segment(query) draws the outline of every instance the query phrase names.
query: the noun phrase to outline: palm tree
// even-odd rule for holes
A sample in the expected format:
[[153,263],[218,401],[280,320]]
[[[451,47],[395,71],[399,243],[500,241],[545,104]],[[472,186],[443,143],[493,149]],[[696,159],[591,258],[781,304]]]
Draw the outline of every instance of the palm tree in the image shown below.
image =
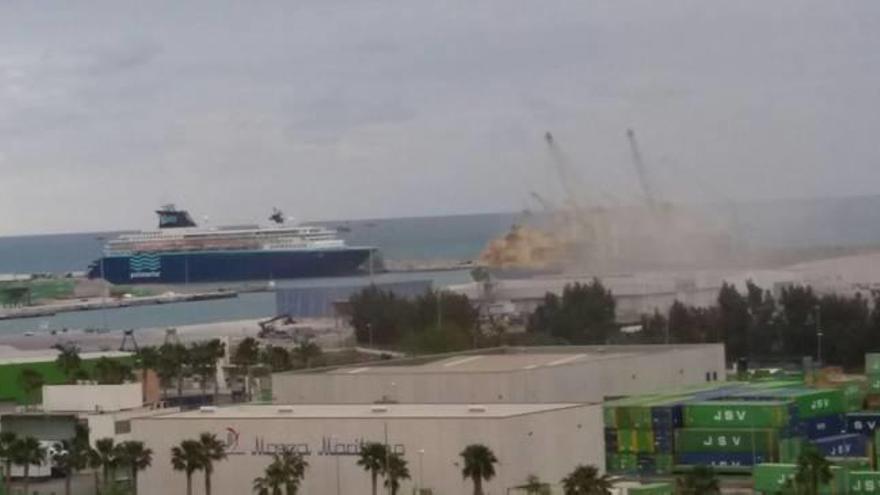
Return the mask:
[[10,494],[11,482],[11,470],[14,460],[15,453],[14,449],[18,439],[17,435],[13,432],[9,431],[0,432],[0,458],[4,465],[4,491],[6,494]]
[[474,487],[473,495],[483,495],[482,482],[490,480],[495,476],[494,464],[499,462],[496,456],[487,446],[480,444],[470,444],[459,454],[463,459],[464,466],[462,470],[462,474],[465,479],[469,478],[473,481]]
[[65,344],[56,344],[53,348],[59,351],[58,355],[55,362],[58,369],[64,374],[67,379],[68,383],[73,383],[85,374],[82,368],[82,361],[79,354],[80,350],[78,345],[71,343]]
[[204,463],[203,449],[201,443],[197,440],[188,439],[181,442],[179,446],[173,447],[171,451],[171,460],[174,471],[184,471],[186,475],[186,495],[192,495],[192,474],[198,470],[203,469]]
[[820,486],[828,484],[832,479],[831,464],[815,446],[810,445],[804,449],[797,459],[797,469],[794,480],[798,486],[804,488],[804,495],[818,495]]
[[286,450],[279,454],[275,454],[272,462],[266,469],[263,477],[255,478],[253,484],[253,491],[258,495],[281,495],[283,487],[286,495],[296,495],[308,464],[299,453]]
[[397,492],[400,486],[400,480],[410,479],[410,474],[407,466],[407,462],[402,455],[395,453],[388,455],[388,464],[385,470],[386,476],[385,486],[391,488],[391,495],[397,495]]
[[103,481],[102,485],[106,489],[115,483],[115,470],[119,463],[118,453],[113,438],[100,438],[95,443],[95,463],[101,469]]
[[211,477],[213,473],[213,465],[215,461],[221,461],[226,459],[227,455],[225,451],[225,444],[219,440],[215,434],[205,432],[200,435],[199,440],[202,449],[203,461],[203,466],[205,478],[205,495],[211,495]]
[[691,472],[677,479],[676,483],[678,491],[681,495],[717,495],[721,494],[719,481],[716,477],[713,468],[706,466],[696,466]]
[[286,476],[284,472],[283,466],[278,459],[276,453],[275,460],[265,469],[265,475],[254,479],[253,484],[253,490],[256,495],[281,495],[282,491],[282,486],[284,486],[286,481]]
[[30,466],[43,464],[46,460],[46,450],[36,438],[28,436],[24,438],[17,440],[13,448],[13,463],[23,467],[24,473],[24,494],[30,493]]
[[359,458],[357,461],[357,465],[370,472],[372,487],[372,495],[377,495],[377,481],[379,473],[384,470],[384,466],[386,461],[386,445],[376,442],[369,442],[362,445]]
[[567,477],[563,478],[562,482],[565,495],[605,495],[611,493],[611,483],[607,475],[600,475],[598,470],[595,466],[589,465],[578,465]]
[[305,471],[308,466],[308,462],[304,459],[302,455],[291,450],[285,450],[278,456],[281,461],[286,478],[285,485],[285,489],[286,495],[296,495],[299,487],[305,475]]
[[525,491],[527,495],[551,495],[551,488],[549,484],[541,481],[539,477],[533,474],[527,476],[526,483],[515,488]]
[[130,470],[131,492],[136,495],[138,490],[137,478],[139,472],[144,470],[151,465],[153,453],[151,449],[145,447],[144,443],[139,441],[126,441],[116,446],[116,454],[120,465],[125,466]]
[[52,460],[56,469],[60,470],[64,474],[65,480],[65,495],[70,495],[71,489],[71,483],[73,475],[89,466],[91,448],[88,442],[88,427],[83,425],[77,424],[75,428],[75,436],[71,439],[67,439],[55,444],[56,450],[52,455]]

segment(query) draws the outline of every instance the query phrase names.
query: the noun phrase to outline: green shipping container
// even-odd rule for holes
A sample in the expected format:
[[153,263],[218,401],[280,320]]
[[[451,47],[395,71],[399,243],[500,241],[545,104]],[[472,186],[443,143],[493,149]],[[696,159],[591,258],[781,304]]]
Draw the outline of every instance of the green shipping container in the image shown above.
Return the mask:
[[853,412],[862,410],[865,397],[865,391],[862,382],[848,382],[840,388],[843,390],[846,407],[846,412]]
[[833,464],[841,467],[849,471],[868,471],[872,469],[870,458],[864,457],[853,457],[849,458],[843,457],[828,457],[827,460]]
[[867,353],[865,356],[865,374],[868,375],[876,374],[880,374],[880,353]]
[[668,483],[654,483],[650,484],[646,484],[638,487],[631,487],[627,489],[627,495],[673,495],[674,491],[672,485]]
[[773,395],[782,398],[794,400],[797,407],[798,415],[800,419],[806,419],[847,412],[847,405],[844,392],[841,388],[819,389],[810,389],[802,387],[795,388],[786,388],[774,390]]
[[795,437],[793,438],[784,438],[779,441],[779,459],[781,463],[796,463],[803,449],[804,439],[800,437]]
[[755,429],[739,428],[725,429],[703,428],[686,428],[675,430],[675,450],[681,452],[742,452],[775,453],[779,451],[779,443],[778,430],[772,429]]
[[[773,495],[782,493],[788,481],[793,480],[797,469],[795,464],[769,464],[759,464],[753,469],[754,491],[762,493],[766,495]],[[846,495],[847,476],[847,472],[838,466],[833,466],[831,470],[833,478],[829,484],[821,486],[819,491],[820,495]]]
[[654,438],[652,430],[622,429],[617,430],[617,439],[618,443],[617,448],[618,453],[653,453],[655,449],[654,446]]
[[868,392],[872,393],[876,393],[880,392],[880,374],[870,374],[866,376],[867,380],[867,388]]
[[880,472],[874,471],[850,471],[846,477],[848,481],[849,494],[880,494]]
[[685,404],[684,409],[684,422],[686,427],[731,427],[754,428],[770,428],[786,426],[790,422],[789,406],[788,402],[772,401],[709,401],[699,403]]

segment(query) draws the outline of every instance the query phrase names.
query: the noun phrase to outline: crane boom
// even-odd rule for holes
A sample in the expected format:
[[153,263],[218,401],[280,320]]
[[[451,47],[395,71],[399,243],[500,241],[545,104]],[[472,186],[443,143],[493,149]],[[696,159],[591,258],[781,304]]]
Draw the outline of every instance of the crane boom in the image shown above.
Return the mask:
[[633,161],[639,181],[649,207],[653,209],[657,207],[657,197],[649,181],[647,173],[638,145],[633,129],[627,129],[627,136],[629,143]]

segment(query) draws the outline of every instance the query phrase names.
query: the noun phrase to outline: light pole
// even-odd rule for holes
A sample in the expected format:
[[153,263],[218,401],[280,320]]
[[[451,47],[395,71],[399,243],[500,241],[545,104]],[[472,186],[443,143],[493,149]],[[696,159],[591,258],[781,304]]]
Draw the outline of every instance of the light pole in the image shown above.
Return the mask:
[[425,449],[418,450],[419,458],[418,484],[416,494],[421,495],[423,487],[423,458],[425,453]]
[[[105,253],[102,246],[99,262],[99,266],[101,282],[101,310],[102,326],[103,330],[108,331],[106,311],[106,299],[109,288],[107,287],[108,282],[105,277]],[[98,236],[95,238],[103,243],[107,238],[103,236]]]
[[336,477],[336,491],[337,495],[341,495],[341,488],[340,469],[339,456],[337,451],[335,447],[337,440],[335,436],[331,436],[331,452],[335,459]]
[[819,304],[816,304],[814,308],[815,312],[816,335],[817,337],[817,365],[821,366],[822,360],[822,339],[823,335],[821,325],[821,308]]

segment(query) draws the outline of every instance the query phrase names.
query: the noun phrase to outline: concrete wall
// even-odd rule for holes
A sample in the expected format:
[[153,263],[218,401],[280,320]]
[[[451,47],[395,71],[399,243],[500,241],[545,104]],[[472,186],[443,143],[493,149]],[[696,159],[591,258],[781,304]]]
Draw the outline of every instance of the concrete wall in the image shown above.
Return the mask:
[[[522,484],[527,474],[535,474],[544,480],[557,482],[579,463],[592,464],[604,470],[601,406],[585,405],[545,412],[502,418],[389,418],[307,419],[289,418],[233,419],[219,417],[215,419],[139,419],[134,421],[134,438],[144,441],[155,452],[152,466],[139,477],[138,493],[142,495],[184,493],[185,474],[171,470],[170,449],[183,439],[196,437],[202,431],[215,433],[229,443],[230,452],[227,460],[216,465],[213,486],[215,495],[238,495],[251,493],[253,478],[261,476],[272,456],[254,447],[262,440],[265,449],[273,448],[272,444],[296,444],[300,450],[307,451],[306,459],[309,464],[301,494],[312,495],[370,493],[370,475],[356,464],[357,454],[337,455],[321,451],[323,442],[357,444],[360,440],[384,442],[386,424],[389,444],[402,453],[407,461],[412,480],[404,481],[398,493],[409,495],[422,478],[424,487],[433,489],[436,495],[472,493],[472,485],[462,479],[459,453],[468,444],[481,443],[490,447],[500,460],[496,478],[484,486],[488,494],[505,494],[508,488]],[[194,495],[204,494],[203,476],[194,476]]]
[[143,405],[142,390],[142,384],[136,382],[118,385],[48,385],[43,387],[43,409],[48,412],[59,411],[79,411],[86,412],[99,410],[106,411],[114,411],[138,408]]
[[646,346],[631,346],[631,353],[623,353],[627,346],[606,347],[609,354],[584,361],[525,370],[478,372],[374,373],[337,374],[333,373],[282,373],[273,375],[273,396],[278,403],[371,403],[386,398],[403,403],[516,403],[600,402],[607,397],[643,393],[705,383],[707,379],[723,381],[726,374],[723,345],[696,345],[692,346],[668,346],[668,351],[658,352],[639,352]]

